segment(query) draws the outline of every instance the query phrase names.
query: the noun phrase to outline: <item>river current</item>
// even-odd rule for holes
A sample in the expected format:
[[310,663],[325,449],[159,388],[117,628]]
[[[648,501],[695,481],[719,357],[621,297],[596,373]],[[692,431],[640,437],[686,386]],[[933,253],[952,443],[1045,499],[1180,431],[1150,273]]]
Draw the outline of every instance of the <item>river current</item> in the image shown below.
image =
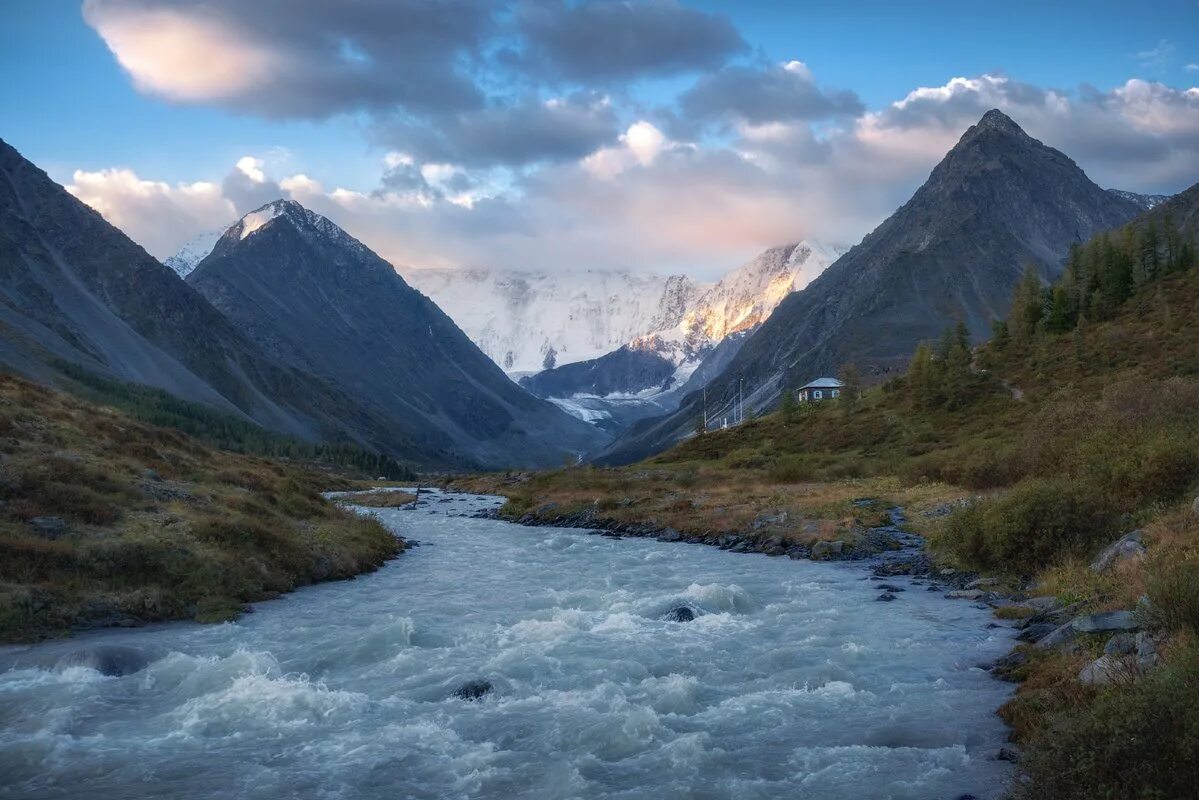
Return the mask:
[[[0,798],[292,798],[301,799],[404,798],[764,798],[953,800],[963,795],[997,798],[1011,775],[1010,766],[994,758],[1008,733],[994,713],[1011,689],[978,667],[1011,647],[1009,629],[988,629],[989,612],[893,578],[908,589],[886,604],[863,566],[727,553],[712,547],[598,536],[576,529],[530,528],[469,516],[499,499],[434,493],[420,509],[377,511],[384,524],[421,543],[377,572],[352,581],[318,585],[257,606],[235,624],[177,623],[98,633],[35,646],[0,648]],[[456,692],[471,682],[492,687],[476,700]],[[693,612],[690,622],[667,618],[681,606]]]

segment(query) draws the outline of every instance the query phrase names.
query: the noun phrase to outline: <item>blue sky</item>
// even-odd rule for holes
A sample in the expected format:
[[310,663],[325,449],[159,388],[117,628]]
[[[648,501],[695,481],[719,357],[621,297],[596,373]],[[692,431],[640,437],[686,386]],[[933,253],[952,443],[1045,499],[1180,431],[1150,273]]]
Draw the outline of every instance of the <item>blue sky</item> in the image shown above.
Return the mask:
[[804,236],[852,244],[908,195],[979,112],[997,104],[1038,137],[1072,155],[1099,183],[1147,191],[1176,191],[1199,179],[1199,56],[1199,2],[786,2],[557,2],[482,4],[473,0],[358,1],[351,13],[314,0],[264,0],[248,5],[228,0],[88,0],[8,0],[0,5],[0,135],[160,257],[205,228],[226,223],[269,194],[288,194],[328,215],[394,261],[412,265],[577,266],[719,273],[767,246]]

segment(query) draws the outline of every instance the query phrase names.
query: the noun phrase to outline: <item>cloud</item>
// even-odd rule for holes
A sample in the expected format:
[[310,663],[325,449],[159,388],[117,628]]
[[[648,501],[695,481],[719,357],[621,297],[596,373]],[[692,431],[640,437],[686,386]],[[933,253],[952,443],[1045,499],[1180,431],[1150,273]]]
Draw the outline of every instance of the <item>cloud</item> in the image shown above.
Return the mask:
[[1133,56],[1143,68],[1156,72],[1161,72],[1168,68],[1173,59],[1177,47],[1170,40],[1162,39],[1152,48],[1138,52]]
[[684,115],[694,120],[705,121],[730,118],[756,124],[781,121],[814,120],[843,116],[854,117],[866,110],[857,95],[848,90],[823,90],[817,86],[809,69],[801,61],[792,61],[782,64],[758,67],[730,66],[702,78],[679,98]]
[[659,76],[718,67],[730,57],[749,48],[727,17],[686,8],[673,0],[647,0],[643,2],[600,0],[568,4],[562,0],[523,3],[517,11],[517,27],[525,42],[518,62],[543,77],[589,84],[631,80],[648,76]]
[[541,100],[532,96],[446,117],[435,128],[409,119],[380,124],[375,135],[385,143],[400,146],[422,159],[476,165],[504,164],[516,166],[537,162],[576,159],[615,139],[619,131],[617,117],[606,96],[580,93],[571,96]]
[[221,187],[214,182],[201,181],[171,185],[163,182],[144,180],[128,169],[107,169],[93,172],[76,170],[66,190],[101,213],[108,221],[122,230],[158,259],[174,254],[183,243],[200,232],[227,224],[236,217],[234,206],[222,193]]
[[[270,193],[289,196],[334,220],[396,265],[408,266],[483,266],[553,270],[562,268],[639,269],[714,277],[770,246],[806,237],[852,245],[905,201],[964,132],[989,108],[1000,107],[1031,134],[1071,156],[1102,186],[1157,192],[1182,190],[1199,176],[1199,92],[1135,78],[1105,91],[1086,86],[1070,92],[1025,84],[1002,75],[986,74],[914,89],[887,106],[852,117],[752,121],[737,114],[717,138],[690,139],[661,125],[657,116],[624,122],[603,96],[581,93],[553,102],[530,98],[495,109],[463,112],[438,143],[401,135],[382,159],[374,185],[324,187],[286,162],[291,175],[276,182],[271,173],[277,158],[242,157],[223,180],[173,185],[142,180],[127,170],[77,174],[72,190],[158,255],[165,255],[197,232],[224,223]],[[512,139],[509,132],[523,125],[534,146]]]
[[1188,72],[1199,72],[1199,63],[1189,63],[1183,68]]
[[185,4],[167,0],[84,0],[83,17],[100,35],[140,91],[179,103],[207,103],[271,117],[320,118],[343,112],[401,106],[420,114],[481,105],[483,96],[465,66],[492,30],[491,9],[484,0],[397,0],[387,3],[330,3],[325,0],[200,0]]
[[251,156],[245,156],[238,160],[234,168],[222,181],[221,190],[224,197],[233,205],[237,217],[279,198],[283,193],[279,184],[267,178],[263,170],[264,160]]

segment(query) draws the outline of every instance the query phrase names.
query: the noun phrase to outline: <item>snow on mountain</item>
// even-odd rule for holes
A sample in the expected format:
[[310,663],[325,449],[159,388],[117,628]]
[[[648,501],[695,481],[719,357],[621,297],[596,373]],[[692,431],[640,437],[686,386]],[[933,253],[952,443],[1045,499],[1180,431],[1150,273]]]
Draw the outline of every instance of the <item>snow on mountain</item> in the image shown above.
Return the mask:
[[1171,198],[1171,195],[1157,194],[1143,194],[1125,190],[1113,189],[1107,189],[1108,193],[1120,198],[1134,203],[1143,209],[1147,211],[1167,200]]
[[652,327],[632,342],[633,348],[653,350],[674,361],[681,368],[676,380],[681,384],[707,352],[730,334],[751,329],[762,323],[789,293],[802,289],[848,248],[807,241],[768,249],[724,277],[697,297],[685,310],[675,325]]
[[163,264],[175,271],[181,277],[185,277],[208,255],[229,226],[225,228],[203,232],[187,242],[182,247],[176,254],[163,260]]
[[439,305],[482,350],[510,374],[535,373],[559,364],[588,360],[618,349],[654,326],[670,328],[680,324],[686,311],[706,287],[686,277],[585,270],[550,273],[484,269],[426,269],[401,271],[404,279]]

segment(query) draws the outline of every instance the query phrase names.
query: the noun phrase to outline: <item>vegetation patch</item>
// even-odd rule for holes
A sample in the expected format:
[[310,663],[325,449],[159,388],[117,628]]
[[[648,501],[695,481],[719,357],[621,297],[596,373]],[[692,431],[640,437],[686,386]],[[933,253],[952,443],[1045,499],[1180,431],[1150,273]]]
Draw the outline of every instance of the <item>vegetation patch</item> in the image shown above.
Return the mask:
[[355,487],[353,481],[266,459],[218,451],[177,431],[145,424],[108,408],[94,406],[14,377],[0,375],[0,641],[29,641],[78,628],[184,618],[214,621],[232,618],[247,602],[265,599],[314,581],[347,577],[376,567],[399,552],[403,544],[376,521],[352,514],[321,498],[321,490]]

